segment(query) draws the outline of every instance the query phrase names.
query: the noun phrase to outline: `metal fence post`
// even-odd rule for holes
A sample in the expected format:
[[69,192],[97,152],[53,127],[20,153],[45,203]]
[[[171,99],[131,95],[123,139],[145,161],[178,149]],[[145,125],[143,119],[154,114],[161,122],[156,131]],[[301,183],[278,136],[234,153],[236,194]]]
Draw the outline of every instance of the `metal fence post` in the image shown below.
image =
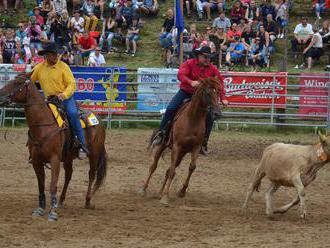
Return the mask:
[[327,109],[327,126],[326,131],[328,134],[330,127],[330,73],[328,73],[328,80],[327,85],[328,91],[328,95],[327,102],[328,100]]

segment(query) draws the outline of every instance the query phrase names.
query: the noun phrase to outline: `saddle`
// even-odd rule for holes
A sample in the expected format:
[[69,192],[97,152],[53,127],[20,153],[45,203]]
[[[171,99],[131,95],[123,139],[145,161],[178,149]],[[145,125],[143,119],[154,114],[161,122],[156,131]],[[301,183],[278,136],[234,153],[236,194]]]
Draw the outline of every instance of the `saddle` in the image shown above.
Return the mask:
[[[67,127],[71,129],[71,126],[68,120],[68,118],[66,112],[62,103],[56,96],[50,96],[47,101],[48,105],[48,106],[52,112],[55,119],[57,123],[60,128]],[[99,124],[99,120],[98,119],[93,112],[84,110],[80,108],[77,106],[79,112],[80,122],[83,129],[87,128],[88,127],[95,126]]]

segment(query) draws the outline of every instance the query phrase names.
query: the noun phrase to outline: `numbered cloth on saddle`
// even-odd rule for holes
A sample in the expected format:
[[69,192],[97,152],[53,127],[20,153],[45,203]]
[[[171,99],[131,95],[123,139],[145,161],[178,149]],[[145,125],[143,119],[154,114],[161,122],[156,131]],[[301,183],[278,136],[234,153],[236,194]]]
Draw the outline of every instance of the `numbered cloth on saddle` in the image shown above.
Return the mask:
[[[88,127],[89,126],[94,126],[99,124],[99,120],[97,118],[94,114],[95,113],[87,113],[85,117],[84,115],[85,118],[80,117],[80,121],[82,128],[86,128],[86,124],[85,120],[87,120]],[[59,112],[57,106],[51,103],[48,103],[49,107],[50,108],[57,123],[60,128],[62,128],[65,124],[65,120],[64,122],[63,118]],[[83,114],[85,114],[84,112]]]

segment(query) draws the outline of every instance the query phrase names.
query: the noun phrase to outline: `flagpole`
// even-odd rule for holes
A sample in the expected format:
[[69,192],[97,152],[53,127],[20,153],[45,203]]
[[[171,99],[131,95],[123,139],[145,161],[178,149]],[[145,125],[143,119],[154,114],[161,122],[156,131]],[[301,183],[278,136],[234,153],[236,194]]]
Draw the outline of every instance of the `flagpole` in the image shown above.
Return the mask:
[[[181,32],[180,35],[180,47],[179,52],[180,50],[179,59],[179,64],[181,65],[183,62],[183,32]],[[180,7],[181,15],[183,18],[183,0],[180,0]]]

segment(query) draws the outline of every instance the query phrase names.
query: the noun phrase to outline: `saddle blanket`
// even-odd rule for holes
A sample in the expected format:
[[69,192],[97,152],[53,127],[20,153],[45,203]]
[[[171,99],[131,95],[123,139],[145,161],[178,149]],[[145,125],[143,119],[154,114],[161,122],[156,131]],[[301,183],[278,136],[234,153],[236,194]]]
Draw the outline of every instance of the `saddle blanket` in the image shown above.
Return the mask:
[[[80,117],[80,122],[83,129],[84,129],[88,126],[95,126],[99,124],[99,120],[97,118],[94,114],[95,113],[88,113],[85,117],[86,121],[87,119],[87,124],[84,119],[85,118]],[[65,122],[63,118],[59,112],[57,107],[55,104],[49,103],[48,104],[49,108],[50,108],[57,123],[60,128],[62,128],[65,124]]]

